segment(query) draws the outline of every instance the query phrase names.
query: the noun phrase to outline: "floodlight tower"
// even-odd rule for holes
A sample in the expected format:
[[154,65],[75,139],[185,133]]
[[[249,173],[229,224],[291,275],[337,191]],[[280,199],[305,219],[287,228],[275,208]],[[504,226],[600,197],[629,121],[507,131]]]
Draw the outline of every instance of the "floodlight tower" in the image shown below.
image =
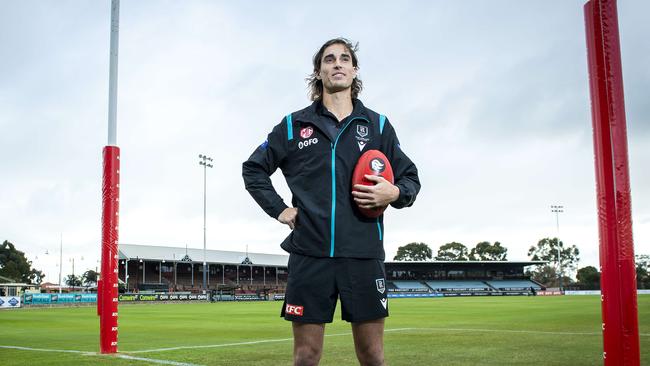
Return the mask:
[[562,291],[562,273],[561,258],[560,243],[559,218],[559,214],[563,212],[563,206],[559,205],[551,205],[551,212],[555,213],[556,217],[557,242],[557,247],[558,269],[558,286],[560,291]]
[[214,166],[210,163],[214,160],[212,158],[202,154],[199,154],[199,164],[203,166],[204,170],[204,184],[203,207],[203,217],[204,221],[203,230],[203,283],[202,287],[204,295],[207,291],[207,274],[206,269],[207,265],[206,256],[206,176],[207,168],[211,168]]

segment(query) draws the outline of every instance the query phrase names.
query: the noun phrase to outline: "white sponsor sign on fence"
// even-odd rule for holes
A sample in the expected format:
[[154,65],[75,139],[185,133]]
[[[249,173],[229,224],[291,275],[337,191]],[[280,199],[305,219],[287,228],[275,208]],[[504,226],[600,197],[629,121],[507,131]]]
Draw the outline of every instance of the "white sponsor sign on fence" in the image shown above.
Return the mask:
[[[601,295],[601,294],[600,290],[591,290],[587,291],[565,291],[565,295]],[[641,295],[642,294],[650,294],[650,290],[646,289],[639,289],[638,291],[637,289],[637,294]]]
[[2,296],[4,297],[0,297],[0,308],[17,308],[21,306],[21,300],[19,296]]

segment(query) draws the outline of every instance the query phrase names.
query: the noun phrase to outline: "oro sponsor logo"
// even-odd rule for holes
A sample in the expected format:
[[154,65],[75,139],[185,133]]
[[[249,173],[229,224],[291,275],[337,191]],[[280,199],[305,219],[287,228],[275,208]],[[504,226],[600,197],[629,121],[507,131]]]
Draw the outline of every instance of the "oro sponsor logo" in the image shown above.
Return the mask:
[[312,127],[305,127],[300,130],[300,136],[304,139],[310,138],[314,131]]
[[303,310],[304,310],[303,306],[294,305],[290,304],[287,303],[285,307],[285,313],[288,314],[299,316],[303,316]]
[[311,145],[314,145],[318,143],[319,142],[318,138],[314,138],[316,137],[301,141],[298,144],[299,149],[302,149]]

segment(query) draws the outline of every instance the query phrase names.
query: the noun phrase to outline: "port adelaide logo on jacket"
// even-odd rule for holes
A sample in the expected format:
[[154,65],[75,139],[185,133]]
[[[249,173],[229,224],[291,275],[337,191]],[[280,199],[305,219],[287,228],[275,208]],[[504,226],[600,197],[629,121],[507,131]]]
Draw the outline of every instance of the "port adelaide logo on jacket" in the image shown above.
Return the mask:
[[303,140],[299,141],[298,146],[298,148],[302,150],[302,149],[311,145],[314,145],[318,143],[318,138],[314,137],[312,139],[311,135],[312,136],[314,131],[313,127],[309,126],[305,127],[300,130],[300,135]]
[[366,145],[370,140],[371,139],[367,138],[369,132],[368,131],[368,126],[360,124],[359,123],[356,127],[356,135],[355,137],[357,141],[360,151],[362,151]]

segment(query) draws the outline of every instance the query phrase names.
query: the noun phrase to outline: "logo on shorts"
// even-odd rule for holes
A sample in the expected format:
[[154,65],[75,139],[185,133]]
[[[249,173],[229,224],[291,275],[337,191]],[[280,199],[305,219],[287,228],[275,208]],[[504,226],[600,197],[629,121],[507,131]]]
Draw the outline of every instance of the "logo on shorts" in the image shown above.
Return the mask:
[[387,310],[387,300],[386,298],[382,298],[380,301],[383,307]]
[[300,136],[304,139],[310,138],[314,131],[312,127],[305,127],[300,130]]
[[382,277],[381,279],[376,279],[376,283],[377,291],[382,294],[385,292],[385,281]]
[[297,316],[303,316],[303,306],[292,305],[287,303],[285,307],[285,313]]

